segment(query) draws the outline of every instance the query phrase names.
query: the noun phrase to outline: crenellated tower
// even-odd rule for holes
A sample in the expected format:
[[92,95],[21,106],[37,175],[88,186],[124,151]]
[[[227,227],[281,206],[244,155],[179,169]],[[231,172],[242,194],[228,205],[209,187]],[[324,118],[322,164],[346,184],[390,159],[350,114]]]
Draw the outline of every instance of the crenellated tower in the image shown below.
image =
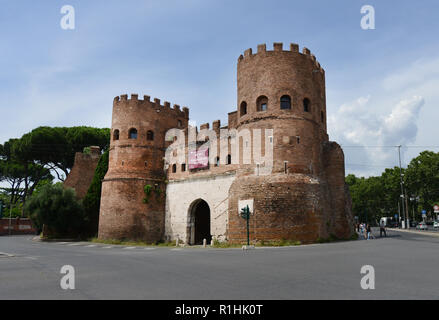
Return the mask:
[[99,239],[122,239],[127,238],[152,242],[161,240],[164,232],[165,206],[165,181],[164,160],[166,147],[165,134],[170,128],[186,128],[188,123],[189,109],[185,106],[182,110],[178,104],[171,107],[170,102],[164,102],[162,106],[159,99],[150,100],[150,96],[144,96],[144,100],[139,100],[137,94],[132,94],[130,100],[126,94],[114,98],[112,115],[111,138],[108,171],[103,181],[99,225]]
[[[236,130],[272,129],[273,169],[270,175],[259,176],[254,174],[256,164],[253,160],[252,165],[240,165],[237,178],[230,189],[229,196],[229,218],[228,239],[235,242],[243,241],[245,237],[244,221],[237,215],[239,201],[250,200],[254,202],[255,213],[251,232],[255,240],[279,240],[284,239],[308,242],[334,234],[341,237],[346,236],[337,231],[337,227],[345,218],[344,163],[343,150],[335,143],[329,142],[326,121],[325,71],[312,53],[305,47],[300,53],[298,44],[292,44],[285,51],[282,43],[274,43],[273,50],[267,50],[266,44],[258,45],[256,54],[249,48],[238,58],[237,75],[237,97]],[[350,230],[344,224],[342,230]]]

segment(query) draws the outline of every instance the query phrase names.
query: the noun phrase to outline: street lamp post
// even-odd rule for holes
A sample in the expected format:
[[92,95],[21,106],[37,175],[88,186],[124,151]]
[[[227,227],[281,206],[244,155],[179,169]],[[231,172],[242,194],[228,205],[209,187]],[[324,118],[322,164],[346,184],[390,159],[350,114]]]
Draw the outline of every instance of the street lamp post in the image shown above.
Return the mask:
[[403,181],[403,177],[401,165],[401,158],[400,151],[401,145],[398,146],[398,150],[399,160],[400,178],[401,193],[402,203],[402,216],[404,217],[405,221],[405,226],[406,230],[408,228],[407,223],[408,225],[408,218],[406,215],[406,210],[404,202],[404,194]]

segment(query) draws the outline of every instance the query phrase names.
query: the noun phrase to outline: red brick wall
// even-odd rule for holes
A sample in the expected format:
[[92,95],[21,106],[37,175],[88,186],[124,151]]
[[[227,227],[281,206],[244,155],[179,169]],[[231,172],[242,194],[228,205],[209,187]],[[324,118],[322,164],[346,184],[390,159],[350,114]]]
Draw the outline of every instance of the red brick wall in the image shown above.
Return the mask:
[[[28,234],[34,234],[37,232],[36,231],[33,227],[30,220],[28,219],[11,219],[11,234],[13,235]],[[9,219],[5,218],[1,218],[3,219],[0,219],[0,235],[8,235],[9,233]]]
[[[251,223],[251,234],[253,240],[299,240],[303,242],[312,242],[319,238],[327,238],[332,234],[342,238],[350,237],[352,231],[349,222],[351,211],[347,212],[344,176],[344,158],[342,149],[335,143],[329,143],[326,126],[325,73],[312,54],[305,47],[300,54],[297,45],[292,44],[289,49],[284,51],[281,43],[276,43],[273,51],[267,51],[265,45],[258,46],[258,52],[254,54],[250,48],[239,58],[237,75],[238,91],[238,107],[244,100],[247,105],[247,114],[243,115],[238,112],[236,129],[273,129],[273,144],[274,166],[273,175],[257,177],[246,175],[255,171],[242,166],[238,170],[238,175],[229,192],[229,215],[228,240],[232,242],[243,242],[245,238],[245,220],[239,217],[237,205],[239,200],[254,199],[255,214]],[[288,94],[291,98],[291,109],[284,110],[280,108],[280,97]],[[257,111],[257,101],[260,96],[268,97],[267,111]],[[302,101],[306,98],[310,100],[310,112],[305,112]],[[287,171],[285,174],[285,161],[287,161]],[[322,122],[321,111],[324,117]]]
[[[112,137],[110,145],[109,168],[103,182],[99,223],[99,238],[114,239],[133,239],[154,242],[162,239],[164,232],[166,174],[163,169],[164,165],[165,149],[171,142],[165,142],[165,133],[172,128],[178,128],[178,122],[181,121],[181,129],[186,128],[188,123],[189,111],[186,107],[180,110],[180,106],[176,105],[171,109],[169,101],[161,105],[159,99],[155,99],[152,103],[149,96],[144,96],[144,100],[139,100],[137,95],[131,95],[131,100],[125,95],[114,98],[112,124]],[[153,187],[147,203],[142,202],[145,197],[144,188],[147,183]],[[129,132],[131,128],[137,129],[137,139],[129,139]],[[154,134],[154,140],[147,140],[147,133],[150,129]],[[115,141],[114,136],[115,130],[119,130],[119,139]]]
[[97,165],[99,161],[100,156],[100,152],[99,147],[91,147],[91,151],[90,154],[86,154],[79,152],[75,153],[75,158],[74,165],[72,169],[64,183],[65,188],[69,187],[75,189],[76,193],[76,196],[80,199],[84,198],[90,186],[94,176]]

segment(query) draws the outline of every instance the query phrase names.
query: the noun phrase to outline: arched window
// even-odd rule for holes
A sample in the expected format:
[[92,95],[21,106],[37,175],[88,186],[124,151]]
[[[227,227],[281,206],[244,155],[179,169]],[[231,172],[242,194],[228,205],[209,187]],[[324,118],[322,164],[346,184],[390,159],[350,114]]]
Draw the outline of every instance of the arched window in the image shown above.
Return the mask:
[[285,95],[281,97],[280,102],[280,108],[283,109],[291,109],[291,100],[290,96],[286,95]]
[[147,140],[149,141],[153,141],[154,139],[154,135],[153,131],[149,130],[148,132],[147,130]]
[[180,120],[178,120],[178,126],[179,128],[182,127],[182,121]]
[[176,164],[173,164],[172,167],[172,172],[175,173],[176,171]]
[[119,140],[119,131],[117,128],[115,131],[114,129],[113,136],[113,140]]
[[241,104],[240,109],[240,116],[242,116],[246,114],[247,114],[247,104],[244,100]]
[[257,100],[257,111],[265,111],[267,110],[268,102],[268,98],[265,96],[260,96]]
[[220,159],[221,158],[217,157],[215,159],[215,165],[217,168],[220,164]]
[[132,127],[129,131],[129,139],[137,139],[137,129],[133,128]]
[[309,99],[307,98],[306,97],[303,101],[303,104],[304,112],[310,112],[310,107],[311,107],[310,105],[311,103]]
[[227,157],[227,161],[226,164],[229,165],[230,165],[232,161],[231,160],[231,156],[230,153]]
[[184,172],[186,171],[186,164],[184,163],[182,164],[181,165],[181,171]]

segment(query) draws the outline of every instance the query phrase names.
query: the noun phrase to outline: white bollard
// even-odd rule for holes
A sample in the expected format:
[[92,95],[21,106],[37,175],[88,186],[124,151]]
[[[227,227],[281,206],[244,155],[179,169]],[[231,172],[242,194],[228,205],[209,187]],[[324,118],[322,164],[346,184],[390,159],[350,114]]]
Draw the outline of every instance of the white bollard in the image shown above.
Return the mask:
[[205,249],[207,241],[206,239],[203,239],[203,246]]
[[179,245],[179,238],[177,238],[176,241],[176,247],[180,246]]

